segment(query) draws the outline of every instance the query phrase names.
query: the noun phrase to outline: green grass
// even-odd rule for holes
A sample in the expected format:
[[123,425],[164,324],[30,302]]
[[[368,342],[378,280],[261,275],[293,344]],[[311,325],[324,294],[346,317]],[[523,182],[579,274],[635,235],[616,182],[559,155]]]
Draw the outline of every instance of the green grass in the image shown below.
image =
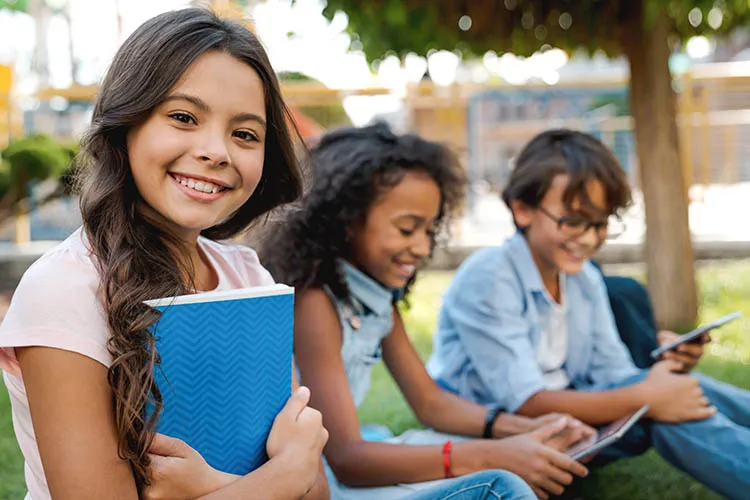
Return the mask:
[[[677,498],[685,500],[700,500],[720,498],[670,466],[654,453],[650,452],[641,457],[625,460],[595,471],[582,487],[586,499],[609,500],[655,498]],[[698,270],[701,301],[701,319],[708,320],[736,310],[741,310],[750,318],[750,303],[745,302],[750,295],[750,261],[713,264]],[[699,369],[703,372],[746,389],[750,388],[750,319],[730,324],[714,335],[715,340]],[[431,349],[431,338],[441,295],[451,279],[451,273],[433,272],[424,274],[418,282],[411,300],[412,306],[406,313],[406,323],[410,336],[421,356],[426,359]],[[419,426],[384,366],[380,365],[375,367],[372,388],[360,412],[361,421],[387,424],[395,434]],[[0,385],[0,500],[21,499],[25,491],[23,476],[23,463],[12,429],[8,394]]]
[[8,394],[3,384],[2,377],[0,377],[0,500],[21,500],[26,492],[23,474],[23,463],[20,451],[12,427],[10,405]]

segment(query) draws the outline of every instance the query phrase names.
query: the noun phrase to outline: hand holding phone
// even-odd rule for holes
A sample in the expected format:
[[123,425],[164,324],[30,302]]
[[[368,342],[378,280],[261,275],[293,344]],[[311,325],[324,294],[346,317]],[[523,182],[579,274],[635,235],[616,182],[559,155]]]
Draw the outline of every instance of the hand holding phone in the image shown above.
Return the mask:
[[[675,348],[674,350],[668,351],[661,355],[660,360],[670,360],[678,362],[682,365],[681,372],[686,373],[692,370],[700,361],[704,353],[704,345],[711,341],[711,337],[710,333],[704,333],[698,337]],[[659,346],[664,346],[679,340],[680,335],[670,331],[660,331],[657,335],[657,341]]]
[[742,313],[738,311],[728,315],[721,317],[710,323],[701,326],[681,336],[674,341],[667,344],[656,349],[651,352],[651,357],[654,359],[658,359],[666,352],[675,350],[678,347],[686,343],[697,341],[705,334],[709,332],[741,317]]

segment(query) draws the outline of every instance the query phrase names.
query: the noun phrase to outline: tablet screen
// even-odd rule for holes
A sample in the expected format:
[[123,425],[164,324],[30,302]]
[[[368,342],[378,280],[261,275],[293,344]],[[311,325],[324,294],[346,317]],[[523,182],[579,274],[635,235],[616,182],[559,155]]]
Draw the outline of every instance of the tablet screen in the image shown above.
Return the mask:
[[599,449],[601,443],[609,441],[613,442],[622,437],[648,410],[647,405],[638,410],[617,420],[599,431],[597,435],[578,443],[577,443],[564,452],[568,455],[574,457],[583,457]]

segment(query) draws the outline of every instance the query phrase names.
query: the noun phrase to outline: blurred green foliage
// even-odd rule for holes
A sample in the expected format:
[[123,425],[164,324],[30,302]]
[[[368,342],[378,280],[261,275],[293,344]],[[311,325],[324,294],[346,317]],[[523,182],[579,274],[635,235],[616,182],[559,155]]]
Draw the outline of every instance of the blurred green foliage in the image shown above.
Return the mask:
[[44,203],[63,195],[70,194],[75,170],[75,158],[78,152],[78,144],[63,143],[44,135],[35,135],[13,141],[0,154],[0,220],[16,214],[21,206],[25,206],[30,194],[29,185],[46,181],[57,182],[57,186],[49,190],[50,194],[41,200],[36,200],[37,203]]
[[[324,128],[329,128],[350,125],[351,122],[341,103],[333,105],[323,105],[313,106],[309,105],[303,106],[297,106],[298,109]],[[320,84],[322,86],[323,84],[317,80],[301,72],[289,71],[283,71],[278,73],[279,80],[282,82],[311,82]]]
[[[478,1],[432,0],[328,0],[323,14],[330,20],[339,10],[348,16],[347,31],[356,35],[370,61],[377,60],[390,53],[402,56],[410,52],[425,55],[431,50],[457,50],[463,53],[480,55],[489,50],[499,52],[510,51],[519,55],[529,55],[548,45],[571,51],[583,49],[591,53],[602,50],[611,56],[621,55],[624,21],[640,2],[644,2],[645,22],[649,25],[662,10],[670,18],[674,40],[682,40],[696,35],[727,32],[750,21],[750,6],[747,0],[504,0],[482,2]],[[460,30],[458,22],[463,15],[471,17],[471,26],[467,31]]]

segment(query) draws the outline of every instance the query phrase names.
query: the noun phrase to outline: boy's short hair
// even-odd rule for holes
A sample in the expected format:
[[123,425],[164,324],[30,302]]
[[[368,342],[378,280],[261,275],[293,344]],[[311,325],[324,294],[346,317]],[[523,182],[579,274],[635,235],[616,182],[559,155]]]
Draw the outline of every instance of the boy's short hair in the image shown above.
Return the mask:
[[543,132],[532,139],[523,149],[517,158],[515,167],[501,196],[509,209],[511,200],[518,200],[530,207],[538,207],[549,189],[555,176],[561,174],[570,175],[570,182],[563,196],[563,204],[569,209],[577,198],[584,206],[591,204],[586,188],[587,182],[593,179],[600,181],[604,187],[609,214],[617,214],[631,203],[631,191],[626,175],[617,159],[605,145],[591,135],[578,131],[566,129],[554,129]]

